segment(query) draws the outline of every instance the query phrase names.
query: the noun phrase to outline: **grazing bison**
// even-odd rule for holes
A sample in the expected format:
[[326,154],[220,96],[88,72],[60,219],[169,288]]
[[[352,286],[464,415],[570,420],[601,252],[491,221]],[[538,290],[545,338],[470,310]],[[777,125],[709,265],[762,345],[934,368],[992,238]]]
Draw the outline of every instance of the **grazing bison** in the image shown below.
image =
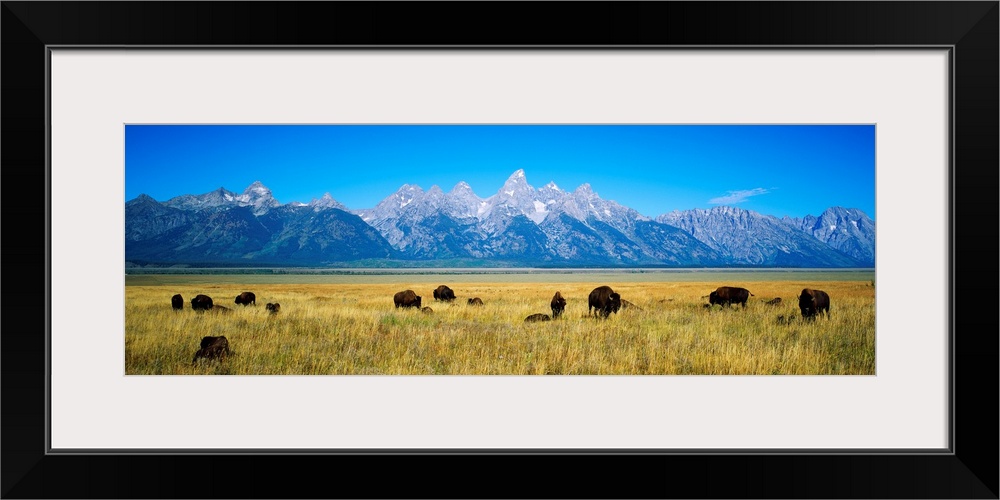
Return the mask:
[[278,303],[266,303],[266,308],[271,314],[275,314],[279,312],[280,308],[280,304]]
[[171,297],[172,309],[179,310],[183,308],[183,298],[181,294],[176,294]]
[[413,290],[407,290],[396,293],[394,297],[395,308],[406,307],[415,307],[419,309],[421,306],[421,297],[416,295]]
[[425,314],[431,314],[433,313],[433,309],[430,307],[424,307],[420,309],[421,312]]
[[709,295],[709,302],[713,305],[717,304],[726,307],[733,303],[739,303],[745,308],[749,296],[754,296],[747,289],[738,287],[721,286]]
[[208,310],[213,308],[213,300],[208,295],[199,294],[191,300],[191,305],[192,309],[197,310]]
[[765,302],[766,305],[780,305],[782,301],[782,297],[777,297],[772,299]]
[[830,300],[827,293],[821,290],[809,289],[803,289],[799,297],[799,308],[803,319],[813,320],[817,316],[825,312],[828,319],[829,317]]
[[540,313],[536,313],[526,317],[524,321],[527,322],[550,321],[551,319],[549,315]]
[[454,292],[448,287],[444,285],[441,285],[433,291],[433,296],[435,300],[446,301],[452,301],[456,298]]
[[617,313],[621,306],[621,298],[619,294],[614,292],[609,286],[601,286],[593,290],[589,296],[588,317],[591,313],[592,308],[595,315],[599,314],[606,319],[612,312]]
[[243,292],[235,297],[235,304],[244,306],[252,304],[255,305],[255,294],[252,292]]
[[216,359],[220,361],[224,361],[226,356],[230,354],[229,342],[225,336],[205,336],[201,341],[201,347],[195,353],[192,365],[196,364],[199,358]]
[[552,317],[555,318],[559,317],[563,312],[566,305],[566,301],[558,290],[553,297],[550,304],[552,311]]
[[476,297],[468,299],[468,305],[480,306],[484,305],[482,300],[478,297]]

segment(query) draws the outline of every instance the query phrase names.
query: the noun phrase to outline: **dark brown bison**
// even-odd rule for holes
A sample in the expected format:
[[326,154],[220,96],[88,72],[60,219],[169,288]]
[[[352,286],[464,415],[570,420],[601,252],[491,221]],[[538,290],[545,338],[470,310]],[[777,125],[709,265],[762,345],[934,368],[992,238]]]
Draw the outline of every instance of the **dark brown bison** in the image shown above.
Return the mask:
[[599,314],[606,319],[612,312],[617,313],[621,306],[621,298],[619,294],[614,292],[609,286],[601,286],[593,290],[589,295],[588,316],[590,315],[592,308],[595,315]]
[[433,309],[430,307],[424,307],[420,309],[421,312],[425,314],[431,314],[433,313]]
[[421,297],[416,295],[413,290],[404,290],[406,291],[397,292],[394,296],[395,308],[406,307],[415,307],[420,310],[421,304]]
[[252,292],[243,292],[235,297],[235,304],[240,305],[246,306],[251,304],[255,305],[255,294]]
[[208,310],[213,308],[213,300],[208,295],[199,294],[191,300],[191,305],[192,309],[197,310]]
[[741,304],[745,308],[749,296],[754,296],[746,288],[723,286],[709,294],[709,303],[713,305],[717,304],[726,307],[733,303]]
[[566,301],[558,290],[553,297],[550,304],[552,311],[552,317],[555,318],[559,317],[563,312],[566,305]]
[[830,299],[827,293],[821,290],[811,289],[803,289],[799,297],[799,308],[803,319],[813,320],[817,315],[821,315],[825,312],[828,319],[829,317]]
[[171,297],[172,308],[176,310],[183,309],[183,298],[181,294],[176,294]]
[[478,297],[476,297],[468,299],[468,305],[480,306],[484,305],[482,300]]
[[536,313],[526,317],[524,321],[527,322],[550,321],[551,319],[550,315],[540,313]]
[[200,349],[196,351],[192,364],[195,365],[199,358],[224,360],[230,353],[229,343],[225,336],[205,336],[201,341],[201,345]]
[[279,312],[280,308],[280,304],[278,303],[266,303],[266,308],[271,314],[275,314]]
[[782,297],[777,297],[772,299],[765,302],[766,305],[780,305],[782,301]]
[[452,301],[456,298],[454,292],[448,287],[444,285],[441,285],[433,291],[433,296],[435,300],[446,301]]

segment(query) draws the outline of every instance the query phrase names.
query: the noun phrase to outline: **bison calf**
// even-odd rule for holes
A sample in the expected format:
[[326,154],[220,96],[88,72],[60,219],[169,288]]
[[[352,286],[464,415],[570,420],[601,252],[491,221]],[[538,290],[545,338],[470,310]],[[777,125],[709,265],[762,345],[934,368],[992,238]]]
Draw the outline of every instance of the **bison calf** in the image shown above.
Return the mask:
[[551,320],[550,315],[540,313],[536,313],[529,316],[525,318],[525,322],[549,321]]
[[246,306],[251,304],[255,305],[255,294],[252,292],[243,292],[235,297],[235,304],[240,305]]
[[175,294],[171,299],[172,309],[179,310],[183,308],[183,297],[179,294]]
[[561,293],[557,291],[551,300],[550,305],[552,312],[552,317],[555,318],[559,317],[563,312],[565,308],[566,304],[566,300],[562,297]]
[[195,353],[192,365],[196,364],[199,358],[224,360],[230,353],[229,343],[225,336],[205,336],[201,341],[201,347]]
[[483,306],[483,302],[479,297],[476,297],[468,299],[468,305],[479,306]]
[[424,307],[420,309],[422,313],[427,314],[431,314],[433,313],[433,309],[430,307]]
[[280,304],[278,303],[266,303],[266,308],[271,314],[275,314],[279,312],[280,308]]
[[777,297],[772,299],[765,302],[766,305],[780,305],[782,301],[782,297]]

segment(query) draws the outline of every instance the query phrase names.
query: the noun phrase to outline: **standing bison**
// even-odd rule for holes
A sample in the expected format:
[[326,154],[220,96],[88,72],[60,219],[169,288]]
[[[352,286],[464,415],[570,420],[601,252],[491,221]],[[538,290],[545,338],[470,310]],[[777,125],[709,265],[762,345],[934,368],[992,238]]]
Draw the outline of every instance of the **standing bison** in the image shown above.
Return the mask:
[[176,310],[183,309],[183,298],[181,294],[174,294],[171,299],[172,308]]
[[592,308],[595,315],[599,314],[606,319],[612,312],[617,313],[621,306],[621,298],[619,294],[614,292],[609,286],[601,286],[593,290],[589,296],[588,317],[591,313]]
[[825,312],[828,319],[829,317],[830,300],[827,293],[821,290],[809,289],[803,289],[799,297],[799,306],[803,319],[814,320],[816,316]]
[[563,312],[565,308],[566,301],[558,290],[553,297],[550,304],[552,311],[552,319],[559,317]]
[[749,296],[754,296],[747,289],[738,287],[721,286],[709,295],[709,303],[713,305],[717,304],[726,307],[733,303],[741,304],[745,308]]
[[441,285],[433,291],[433,296],[435,300],[446,301],[452,301],[456,298],[454,292],[448,287],[444,285]]
[[421,306],[421,297],[417,296],[413,290],[404,290],[406,291],[397,292],[394,296],[395,308],[406,307],[415,307],[420,310]]
[[207,310],[212,309],[213,305],[213,300],[208,295],[199,294],[191,300],[191,305],[192,309],[197,310]]
[[235,304],[240,305],[246,306],[251,304],[255,305],[255,294],[252,292],[243,292],[235,297]]
[[199,358],[216,359],[220,361],[224,361],[226,356],[230,354],[229,342],[225,336],[205,336],[201,341],[201,348],[195,353],[192,365],[196,365]]

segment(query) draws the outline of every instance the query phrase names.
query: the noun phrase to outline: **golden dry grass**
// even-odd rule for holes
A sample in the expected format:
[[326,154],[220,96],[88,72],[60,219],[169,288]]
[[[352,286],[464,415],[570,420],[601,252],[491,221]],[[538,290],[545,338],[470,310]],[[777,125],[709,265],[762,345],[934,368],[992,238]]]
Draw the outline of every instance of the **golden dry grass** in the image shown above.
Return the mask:
[[[589,375],[746,374],[828,374],[871,375],[875,373],[875,289],[869,281],[653,282],[451,283],[443,276],[440,283],[449,285],[459,298],[452,303],[435,302],[431,293],[436,285],[404,278],[396,284],[194,284],[126,287],[125,344],[125,374],[232,374],[255,375],[292,374],[404,375],[409,374],[483,375],[582,374]],[[781,324],[778,316],[798,316],[797,295],[805,287],[824,289],[831,296],[831,318]],[[641,309],[624,309],[604,320],[587,316],[587,298],[591,289],[605,283]],[[705,308],[707,294],[720,284],[747,287],[753,294],[746,308]],[[227,336],[233,352],[225,362],[204,361],[191,365],[202,336]],[[549,302],[557,289],[568,301],[563,317],[549,322],[525,323],[524,318],[533,313],[551,314]],[[434,312],[394,308],[393,293],[412,288]],[[210,295],[216,303],[233,309],[231,314],[192,312],[189,300],[199,293]],[[234,305],[234,297],[242,291],[255,291],[258,305],[246,307]],[[174,312],[169,299],[177,292],[185,298],[184,310]],[[280,302],[281,311],[273,316],[264,309],[267,302]],[[480,296],[485,306],[472,308],[465,301]],[[763,302],[780,296],[784,303],[773,307]]]

